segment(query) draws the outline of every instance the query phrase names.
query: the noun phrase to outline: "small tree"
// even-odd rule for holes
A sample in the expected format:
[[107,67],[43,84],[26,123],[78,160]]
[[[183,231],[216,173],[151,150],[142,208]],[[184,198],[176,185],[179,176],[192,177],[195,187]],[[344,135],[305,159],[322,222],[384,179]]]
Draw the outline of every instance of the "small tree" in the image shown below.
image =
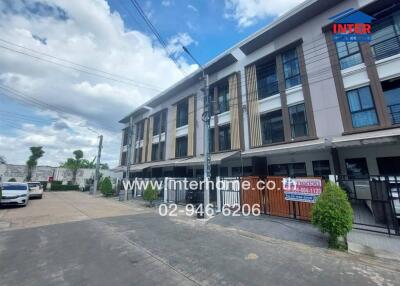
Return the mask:
[[325,186],[324,191],[318,198],[312,209],[311,218],[312,224],[318,227],[322,233],[328,233],[330,237],[329,240],[329,246],[333,248],[340,248],[338,241],[339,236],[346,238],[347,233],[352,229],[353,211],[346,194],[339,186],[332,182],[328,182]]
[[26,161],[27,169],[27,175],[26,180],[29,181],[31,181],[33,168],[37,166],[38,160],[40,158],[44,155],[45,152],[41,149],[44,147],[40,146],[37,146],[39,147],[30,147],[31,154],[27,162]]
[[157,199],[158,197],[158,193],[156,189],[151,186],[151,184],[148,184],[148,185],[144,191],[143,195],[143,199],[149,202],[151,207],[152,205],[153,207],[153,201]]
[[16,179],[15,178],[11,178],[7,181],[10,182],[16,182]]
[[107,197],[112,195],[113,191],[112,188],[112,184],[109,177],[107,177],[103,179],[101,183],[100,190],[103,195]]
[[76,184],[76,179],[78,170],[83,167],[82,166],[83,151],[79,150],[76,150],[73,152],[74,158],[68,158],[66,162],[60,165],[63,167],[71,170],[72,172],[72,184]]

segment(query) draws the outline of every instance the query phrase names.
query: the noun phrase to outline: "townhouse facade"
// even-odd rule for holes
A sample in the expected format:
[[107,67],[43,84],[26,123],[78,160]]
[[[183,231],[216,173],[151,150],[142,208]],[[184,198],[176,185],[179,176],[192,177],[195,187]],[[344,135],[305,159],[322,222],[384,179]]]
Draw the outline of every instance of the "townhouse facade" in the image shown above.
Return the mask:
[[[205,71],[209,77],[209,98],[211,114],[211,127],[209,135],[209,145],[211,152],[212,176],[272,175],[287,176],[326,176],[330,174],[361,175],[400,174],[400,4],[393,0],[309,0],[283,15],[272,23],[231,48],[205,65]],[[204,99],[202,74],[199,69],[136,109],[119,121],[123,124],[120,159],[121,171],[130,162],[130,177],[201,177],[203,173],[203,157],[204,133],[203,123]],[[372,18],[372,40],[368,42],[333,42],[332,17],[354,7]]]

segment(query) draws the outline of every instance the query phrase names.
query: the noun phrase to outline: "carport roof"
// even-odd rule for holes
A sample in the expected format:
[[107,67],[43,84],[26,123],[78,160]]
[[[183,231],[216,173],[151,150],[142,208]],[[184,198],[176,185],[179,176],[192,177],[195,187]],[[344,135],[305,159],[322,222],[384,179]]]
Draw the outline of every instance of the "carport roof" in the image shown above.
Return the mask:
[[[214,164],[221,164],[223,160],[234,157],[235,156],[240,154],[240,151],[231,151],[227,152],[223,152],[219,153],[211,154],[211,163]],[[204,162],[204,156],[198,156],[193,158],[185,159],[180,161],[175,164],[177,166],[184,166],[188,165],[191,166],[198,165],[202,165]]]
[[332,138],[332,147],[346,147],[366,145],[370,144],[387,143],[398,142],[400,137],[400,128],[396,128],[394,129],[390,129],[370,132],[360,133],[337,137]]

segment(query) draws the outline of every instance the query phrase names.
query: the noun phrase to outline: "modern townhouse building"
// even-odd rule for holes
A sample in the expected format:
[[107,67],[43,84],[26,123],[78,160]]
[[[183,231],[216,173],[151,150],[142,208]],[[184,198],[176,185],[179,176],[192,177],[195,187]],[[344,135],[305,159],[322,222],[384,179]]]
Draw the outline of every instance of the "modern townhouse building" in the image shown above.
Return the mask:
[[[209,76],[210,108],[212,112],[210,138],[212,176],[267,175],[298,176],[322,176],[330,174],[364,175],[400,174],[400,5],[398,1],[375,0],[308,0],[206,64],[204,69]],[[204,99],[201,71],[196,71],[136,109],[120,121],[124,125],[121,148],[121,168],[128,163],[129,124],[133,126],[130,162],[131,177],[203,176],[203,121]],[[351,8],[355,8],[372,17],[372,42],[334,42],[332,33],[333,17]]]

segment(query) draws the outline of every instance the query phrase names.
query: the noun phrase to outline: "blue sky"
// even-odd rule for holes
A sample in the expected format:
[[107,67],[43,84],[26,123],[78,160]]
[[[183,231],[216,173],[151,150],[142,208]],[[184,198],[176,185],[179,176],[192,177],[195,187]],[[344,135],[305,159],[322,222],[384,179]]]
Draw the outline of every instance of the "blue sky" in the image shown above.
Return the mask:
[[39,163],[56,166],[71,156],[74,150],[82,149],[87,159],[92,159],[97,153],[98,134],[104,134],[103,161],[114,167],[118,165],[120,151],[121,125],[118,121],[138,106],[181,79],[184,75],[192,72],[198,67],[182,52],[181,45],[186,45],[197,59],[203,64],[270,22],[284,12],[300,3],[303,0],[185,0],[165,0],[157,1],[137,0],[168,45],[168,49],[178,64],[174,63],[146,27],[130,0],[70,0],[66,1],[52,0],[25,1],[21,0],[2,0],[0,4],[0,155],[5,157],[9,163],[24,164],[29,157],[29,146],[43,146],[46,153]]

